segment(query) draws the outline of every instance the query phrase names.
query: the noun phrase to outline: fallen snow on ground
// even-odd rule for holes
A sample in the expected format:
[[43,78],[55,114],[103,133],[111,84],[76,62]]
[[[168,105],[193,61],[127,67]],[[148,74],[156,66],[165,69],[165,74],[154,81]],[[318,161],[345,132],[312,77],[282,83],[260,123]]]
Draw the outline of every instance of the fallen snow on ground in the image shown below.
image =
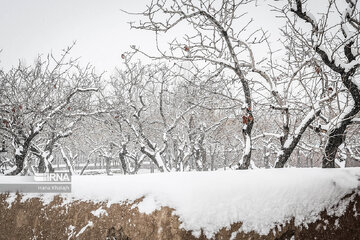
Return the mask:
[[11,208],[12,204],[16,199],[17,196],[16,193],[9,193],[9,195],[7,199],[6,198],[7,205],[8,203],[8,208]]
[[108,216],[108,214],[106,210],[104,208],[103,210],[101,206],[99,209],[92,211],[90,212],[96,217],[101,217],[103,215]]
[[85,231],[88,227],[92,227],[93,226],[93,222],[91,221],[89,221],[88,224],[83,227],[76,235],[76,237],[79,237],[82,233],[86,232]]
[[138,208],[139,212],[147,214],[151,214],[154,210],[159,210],[161,207],[161,203],[155,201],[155,198],[151,197],[145,197],[144,200],[139,203],[139,204],[133,206]]
[[[150,213],[164,205],[175,209],[175,214],[179,216],[183,229],[192,230],[195,236],[199,236],[202,229],[209,238],[222,227],[229,227],[231,223],[243,222],[241,230],[247,232],[253,230],[261,234],[266,234],[278,224],[284,223],[294,217],[296,225],[312,222],[319,218],[319,213],[326,208],[330,214],[342,215],[349,201],[340,201],[345,195],[354,191],[359,191],[360,168],[332,169],[281,169],[230,171],[145,174],[128,176],[119,175],[111,176],[73,176],[72,181],[72,193],[64,196],[67,202],[77,199],[97,201],[109,201],[109,204],[128,200],[132,201],[144,196],[144,200],[136,206],[141,212]],[[53,195],[43,195],[44,201],[48,202]],[[23,197],[27,198],[35,195],[29,194]],[[340,202],[337,208],[333,206]]]

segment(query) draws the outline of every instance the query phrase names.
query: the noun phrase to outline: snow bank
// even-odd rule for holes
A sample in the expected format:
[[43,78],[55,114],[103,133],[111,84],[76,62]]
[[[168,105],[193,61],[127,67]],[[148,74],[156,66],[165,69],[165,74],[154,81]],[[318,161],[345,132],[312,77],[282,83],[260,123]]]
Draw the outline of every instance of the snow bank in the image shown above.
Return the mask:
[[[148,214],[164,205],[175,209],[174,213],[179,216],[183,229],[192,230],[195,236],[199,236],[202,228],[208,238],[220,229],[236,222],[243,222],[241,230],[247,232],[253,230],[260,234],[265,235],[278,224],[282,224],[294,217],[296,225],[312,222],[319,218],[319,213],[326,209],[330,214],[342,215],[348,202],[340,200],[346,195],[354,191],[359,192],[360,168],[334,169],[299,169],[291,168],[285,169],[203,172],[167,173],[137,175],[131,176],[74,176],[72,180],[72,193],[63,196],[69,201],[77,199],[97,201],[122,202],[127,200],[131,201],[145,196],[144,200],[137,205],[140,211]],[[52,195],[44,195],[45,200]]]

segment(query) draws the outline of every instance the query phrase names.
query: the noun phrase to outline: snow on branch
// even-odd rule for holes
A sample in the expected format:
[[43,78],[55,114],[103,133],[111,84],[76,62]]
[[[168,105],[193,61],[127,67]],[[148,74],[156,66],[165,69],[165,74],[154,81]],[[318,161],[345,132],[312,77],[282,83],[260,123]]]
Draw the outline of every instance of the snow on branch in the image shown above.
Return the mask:
[[352,123],[360,124],[360,118],[353,118],[352,121]]
[[301,0],[295,0],[295,3],[297,4],[293,4],[292,8],[290,10],[295,13],[302,19],[311,24],[312,27],[314,32],[318,32],[319,30],[316,19],[315,18],[310,12],[307,12],[303,11],[302,4]]
[[46,118],[49,119],[55,115],[57,113],[66,107],[70,102],[73,96],[78,93],[91,92],[97,91],[100,89],[96,88],[77,88],[69,94],[62,103],[61,103],[53,110],[48,114]]

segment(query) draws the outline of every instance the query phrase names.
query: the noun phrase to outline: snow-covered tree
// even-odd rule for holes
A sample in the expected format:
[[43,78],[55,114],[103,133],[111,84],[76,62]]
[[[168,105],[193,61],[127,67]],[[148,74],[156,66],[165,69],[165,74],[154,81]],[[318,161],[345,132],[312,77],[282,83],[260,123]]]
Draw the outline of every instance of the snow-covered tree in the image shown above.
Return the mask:
[[[321,71],[330,72],[336,77],[332,80],[334,84],[343,86],[346,90],[346,95],[342,98],[338,113],[330,118],[326,119],[325,124],[319,127],[327,132],[327,136],[322,163],[322,167],[335,167],[335,161],[338,150],[345,140],[347,130],[360,110],[360,82],[359,78],[360,60],[360,34],[359,9],[360,3],[356,0],[344,0],[343,2],[333,1],[328,1],[328,6],[323,8],[320,17],[313,15],[317,12],[301,0],[293,0],[289,6],[282,10],[288,20],[288,24],[296,34],[297,40],[306,44],[307,48],[323,63],[324,67]],[[305,22],[306,26],[298,24],[300,21]],[[295,15],[294,19],[290,14]]]
[[[176,0],[178,1],[153,1],[142,14],[145,18],[138,25],[134,24],[130,25],[134,28],[152,31],[156,34],[157,46],[160,55],[156,57],[150,55],[153,58],[185,62],[198,63],[201,68],[209,68],[217,75],[223,72],[227,72],[233,76],[234,81],[241,86],[243,107],[243,115],[239,118],[244,118],[242,130],[245,145],[242,156],[238,164],[238,169],[244,169],[248,168],[250,164],[252,145],[251,135],[254,122],[252,93],[251,88],[251,82],[246,76],[243,66],[242,57],[250,42],[253,45],[263,42],[266,38],[264,34],[260,31],[255,30],[250,33],[246,32],[249,22],[245,22],[241,27],[236,26],[241,16],[242,11],[251,1],[223,1],[219,2],[206,0],[194,1]],[[184,40],[180,42],[176,36],[167,47],[163,47],[159,42],[160,34],[172,31],[176,31],[176,27],[182,24],[188,27],[188,32],[182,36]],[[149,56],[138,47],[132,46],[135,50]],[[247,41],[240,39],[241,34]]]
[[[82,115],[90,109],[88,104],[91,100],[91,95],[98,90],[97,85],[100,77],[95,74],[91,66],[81,67],[76,60],[70,59],[68,55],[71,47],[63,51],[63,53],[59,59],[50,54],[45,60],[40,57],[37,59],[33,66],[27,66],[20,64],[7,72],[0,70],[0,80],[3,86],[0,106],[1,116],[0,131],[8,137],[6,140],[8,145],[12,145],[14,156],[14,166],[9,175],[15,175],[27,170],[27,158],[32,150],[34,154],[40,158],[40,168],[43,172],[47,166],[51,165],[52,153],[55,142],[61,138],[69,135],[72,127],[75,122],[74,116],[78,115]],[[42,148],[38,143],[45,137]],[[49,136],[47,138],[41,133],[45,133]],[[61,122],[54,123],[61,120]]]

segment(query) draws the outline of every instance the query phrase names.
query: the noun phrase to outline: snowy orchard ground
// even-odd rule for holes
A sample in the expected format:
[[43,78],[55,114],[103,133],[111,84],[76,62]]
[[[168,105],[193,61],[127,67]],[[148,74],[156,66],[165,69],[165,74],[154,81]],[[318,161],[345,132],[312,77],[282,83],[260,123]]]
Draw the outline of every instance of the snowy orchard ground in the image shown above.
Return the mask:
[[[318,220],[320,211],[327,210],[329,214],[342,215],[350,199],[340,200],[346,195],[355,191],[359,194],[360,190],[360,168],[334,169],[301,169],[289,168],[287,169],[255,170],[204,172],[193,172],[133,175],[129,176],[120,175],[108,176],[74,176],[72,180],[72,193],[63,195],[65,202],[76,200],[107,201],[111,204],[126,201],[132,201],[145,196],[144,200],[137,205],[140,212],[149,213],[163,206],[174,208],[174,214],[178,215],[184,229],[193,231],[194,236],[200,236],[201,228],[209,238],[220,229],[236,222],[242,222],[241,231],[248,232],[252,230],[260,234],[265,235],[278,224],[282,224],[295,217],[295,225],[306,224]],[[46,194],[41,196],[44,202],[52,201],[53,194]],[[101,209],[92,213],[96,215],[106,214],[106,210]],[[33,197],[35,194],[25,194],[24,199]],[[11,195],[7,201],[12,202]]]

